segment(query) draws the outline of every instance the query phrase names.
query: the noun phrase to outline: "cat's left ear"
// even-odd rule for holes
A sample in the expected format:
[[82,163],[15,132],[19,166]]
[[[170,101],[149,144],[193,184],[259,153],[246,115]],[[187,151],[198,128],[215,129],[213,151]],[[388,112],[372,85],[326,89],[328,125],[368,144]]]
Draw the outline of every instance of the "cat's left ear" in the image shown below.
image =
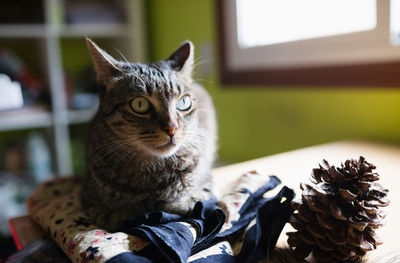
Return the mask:
[[194,47],[191,41],[187,40],[167,59],[172,69],[173,69],[187,75],[191,75],[193,66],[194,58]]

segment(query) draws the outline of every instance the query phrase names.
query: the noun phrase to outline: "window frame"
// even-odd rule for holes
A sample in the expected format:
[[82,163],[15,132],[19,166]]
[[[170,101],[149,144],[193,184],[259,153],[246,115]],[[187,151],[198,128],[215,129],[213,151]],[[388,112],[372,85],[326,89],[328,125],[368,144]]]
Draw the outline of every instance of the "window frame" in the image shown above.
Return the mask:
[[229,7],[227,2],[232,0],[217,0],[216,5],[218,29],[219,65],[221,83],[225,85],[277,85],[300,86],[304,85],[311,86],[347,86],[360,87],[373,86],[400,87],[400,58],[394,60],[383,62],[336,63],[331,65],[324,65],[302,66],[275,68],[237,68],[231,66],[232,62],[228,60],[228,49],[233,47],[228,47],[229,40],[228,33],[233,28],[228,28],[227,17],[226,13]]

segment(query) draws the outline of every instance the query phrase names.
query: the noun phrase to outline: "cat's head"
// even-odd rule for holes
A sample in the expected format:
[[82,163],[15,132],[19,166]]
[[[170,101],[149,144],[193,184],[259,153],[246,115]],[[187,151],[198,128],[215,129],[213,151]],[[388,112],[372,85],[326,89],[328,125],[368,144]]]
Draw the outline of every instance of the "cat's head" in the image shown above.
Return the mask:
[[168,59],[155,63],[148,64],[130,63],[126,61],[118,61],[101,49],[92,40],[88,39],[86,41],[94,63],[98,82],[102,87],[99,92],[100,102],[98,117],[103,118],[105,124],[113,131],[111,135],[122,147],[129,147],[154,156],[168,156],[174,153],[181,147],[190,148],[191,138],[196,136],[196,129],[198,124],[196,98],[191,88],[192,82],[191,76],[193,64],[193,44],[189,41],[184,42]]

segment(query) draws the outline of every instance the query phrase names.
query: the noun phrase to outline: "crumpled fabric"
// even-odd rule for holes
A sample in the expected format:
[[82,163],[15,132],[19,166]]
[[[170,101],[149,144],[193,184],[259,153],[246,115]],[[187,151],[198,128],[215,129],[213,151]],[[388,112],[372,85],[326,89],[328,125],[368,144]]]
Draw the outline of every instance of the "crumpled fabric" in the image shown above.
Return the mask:
[[[196,203],[191,218],[186,218],[178,215],[161,212],[150,213],[125,221],[120,231],[149,240],[151,244],[135,254],[130,253],[123,256],[119,255],[108,262],[144,262],[142,260],[149,260],[153,262],[188,262],[190,256],[208,248],[241,232],[255,219],[255,224],[245,232],[241,253],[233,257],[227,253],[226,262],[256,262],[266,256],[269,250],[274,248],[280,233],[292,212],[290,202],[294,196],[294,191],[284,186],[277,195],[271,198],[263,198],[264,194],[279,185],[280,181],[276,176],[271,176],[269,181],[252,194],[248,198],[239,211],[240,216],[238,220],[231,223],[232,227],[221,232],[220,231],[226,220],[225,212],[218,205],[218,200],[214,197],[209,200]],[[204,260],[198,260],[194,262],[214,262],[211,258]],[[218,262],[223,262],[222,256],[218,254]],[[284,196],[286,201],[280,202]],[[132,258],[128,259],[130,254]]]

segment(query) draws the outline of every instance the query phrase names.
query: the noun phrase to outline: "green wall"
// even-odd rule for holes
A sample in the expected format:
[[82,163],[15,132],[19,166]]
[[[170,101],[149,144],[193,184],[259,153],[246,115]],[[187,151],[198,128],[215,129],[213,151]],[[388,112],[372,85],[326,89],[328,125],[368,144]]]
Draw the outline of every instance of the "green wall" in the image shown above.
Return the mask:
[[343,139],[370,139],[400,144],[400,89],[371,88],[285,87],[224,87],[219,84],[217,66],[216,33],[215,4],[214,0],[149,0],[147,5],[149,34],[150,53],[152,61],[164,59],[182,42],[187,39],[192,40],[198,51],[211,46],[212,61],[206,65],[211,68],[211,72],[200,77],[209,81],[200,81],[209,91],[213,97],[217,109],[219,128],[219,155],[221,159],[236,162],[321,143]]

